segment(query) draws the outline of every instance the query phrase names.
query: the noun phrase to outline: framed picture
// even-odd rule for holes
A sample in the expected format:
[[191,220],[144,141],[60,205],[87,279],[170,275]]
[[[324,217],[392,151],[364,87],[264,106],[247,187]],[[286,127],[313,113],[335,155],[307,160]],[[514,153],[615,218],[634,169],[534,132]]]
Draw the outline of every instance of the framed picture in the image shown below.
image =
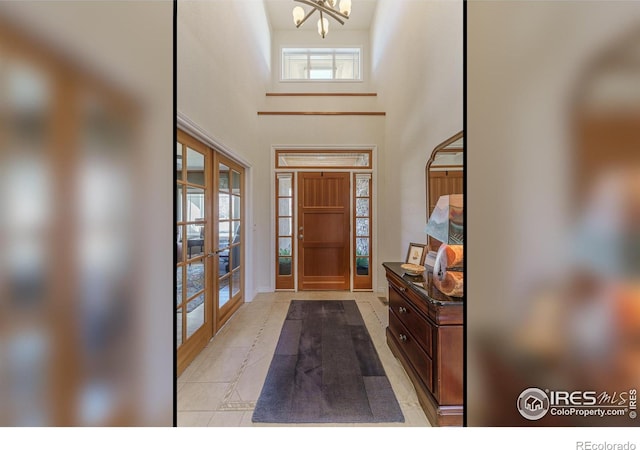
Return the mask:
[[427,244],[410,243],[406,259],[406,263],[410,263],[420,265],[424,265],[424,263],[427,251]]

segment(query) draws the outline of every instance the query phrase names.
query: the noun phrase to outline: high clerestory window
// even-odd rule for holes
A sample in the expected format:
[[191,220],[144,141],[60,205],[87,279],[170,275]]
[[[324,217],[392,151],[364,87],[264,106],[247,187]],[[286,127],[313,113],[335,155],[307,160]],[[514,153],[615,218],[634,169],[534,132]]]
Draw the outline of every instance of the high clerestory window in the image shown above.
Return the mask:
[[361,64],[361,48],[282,48],[282,65],[281,80],[286,81],[298,81],[302,80],[321,81],[362,81]]

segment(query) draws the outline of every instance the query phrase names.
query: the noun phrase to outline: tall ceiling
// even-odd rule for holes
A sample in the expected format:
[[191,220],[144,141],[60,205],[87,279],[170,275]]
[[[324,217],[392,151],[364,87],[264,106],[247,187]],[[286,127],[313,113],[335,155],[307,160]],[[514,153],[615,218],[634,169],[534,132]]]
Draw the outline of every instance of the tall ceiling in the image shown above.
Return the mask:
[[[377,0],[352,0],[352,9],[351,16],[342,26],[330,18],[332,32],[339,30],[369,30],[373,21]],[[309,11],[310,6],[291,0],[264,0],[269,21],[273,30],[295,30],[292,13],[293,8],[298,5],[303,7],[305,11]],[[316,11],[300,28],[308,28],[314,30],[319,16]]]

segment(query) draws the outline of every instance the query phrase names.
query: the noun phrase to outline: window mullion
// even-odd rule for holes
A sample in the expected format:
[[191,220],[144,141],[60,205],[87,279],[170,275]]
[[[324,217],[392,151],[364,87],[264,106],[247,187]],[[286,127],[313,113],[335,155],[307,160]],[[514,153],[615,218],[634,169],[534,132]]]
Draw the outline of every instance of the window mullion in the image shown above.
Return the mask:
[[333,49],[332,54],[332,79],[336,79],[337,70],[336,61],[336,53],[335,49]]

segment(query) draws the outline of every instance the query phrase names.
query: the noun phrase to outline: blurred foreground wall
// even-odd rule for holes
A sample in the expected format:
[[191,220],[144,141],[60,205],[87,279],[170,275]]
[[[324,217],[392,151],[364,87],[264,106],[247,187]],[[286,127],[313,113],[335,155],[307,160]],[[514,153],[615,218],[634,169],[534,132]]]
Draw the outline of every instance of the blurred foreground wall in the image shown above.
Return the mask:
[[554,426],[559,425],[638,426],[635,397],[640,386],[640,70],[640,2],[539,2],[473,1],[468,3],[467,29],[468,131],[467,199],[468,209],[468,323],[468,426]]
[[87,425],[172,425],[172,234],[173,46],[173,3],[168,1],[94,2],[1,2],[0,8],[0,426]]

